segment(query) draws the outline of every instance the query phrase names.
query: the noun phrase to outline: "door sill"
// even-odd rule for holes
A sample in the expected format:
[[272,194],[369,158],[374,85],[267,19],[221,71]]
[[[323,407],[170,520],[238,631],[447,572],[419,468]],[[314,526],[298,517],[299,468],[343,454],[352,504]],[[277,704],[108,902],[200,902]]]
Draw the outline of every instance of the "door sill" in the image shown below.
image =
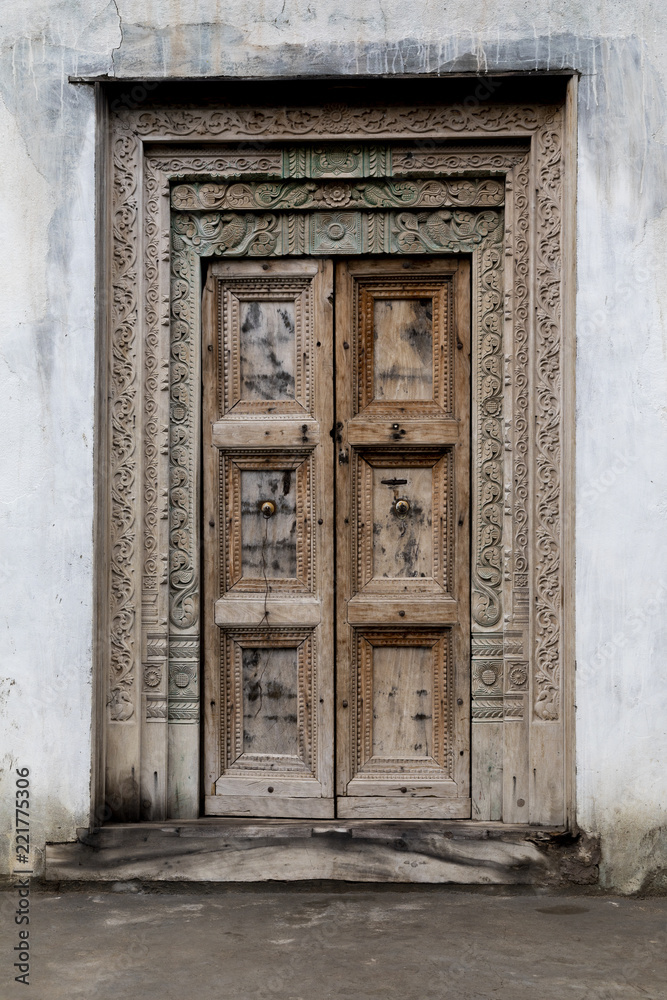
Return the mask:
[[[47,845],[45,878],[51,881],[96,881],[219,882],[223,883],[323,881],[489,885],[562,885],[568,871],[589,869],[579,858],[583,847],[578,838],[560,827],[546,827],[460,820],[304,820],[228,818],[215,817],[192,820],[109,825],[93,831],[80,830],[77,843]],[[584,874],[584,882],[596,880]]]

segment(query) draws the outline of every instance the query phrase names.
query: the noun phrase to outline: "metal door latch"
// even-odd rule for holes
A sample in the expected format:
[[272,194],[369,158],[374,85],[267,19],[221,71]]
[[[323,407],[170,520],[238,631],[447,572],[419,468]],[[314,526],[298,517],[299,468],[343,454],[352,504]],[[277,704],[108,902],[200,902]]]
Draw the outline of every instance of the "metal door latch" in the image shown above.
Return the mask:
[[266,518],[272,517],[275,512],[275,504],[271,501],[266,501],[261,504],[261,514]]

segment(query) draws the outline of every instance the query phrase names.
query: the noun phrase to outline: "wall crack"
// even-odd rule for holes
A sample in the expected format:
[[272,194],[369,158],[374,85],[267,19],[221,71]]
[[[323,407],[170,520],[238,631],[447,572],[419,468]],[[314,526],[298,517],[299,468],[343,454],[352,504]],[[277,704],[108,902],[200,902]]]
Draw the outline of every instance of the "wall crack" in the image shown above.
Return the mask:
[[111,75],[115,77],[115,56],[120,50],[123,44],[124,38],[124,33],[122,16],[119,9],[117,0],[111,0],[111,3],[115,10],[118,18],[118,24],[120,37],[119,44],[111,50]]

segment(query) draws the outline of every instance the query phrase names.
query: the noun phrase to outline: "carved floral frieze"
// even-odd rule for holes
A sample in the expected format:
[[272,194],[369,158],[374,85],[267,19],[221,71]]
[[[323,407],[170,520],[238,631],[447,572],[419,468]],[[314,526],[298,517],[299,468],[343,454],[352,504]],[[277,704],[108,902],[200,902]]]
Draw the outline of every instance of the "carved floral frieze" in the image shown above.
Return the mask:
[[402,207],[408,208],[487,207],[502,205],[504,200],[504,184],[497,179],[476,178],[444,181],[434,179],[394,181],[383,180],[352,183],[345,180],[320,183],[291,181],[276,183],[233,182],[229,184],[215,183],[198,183],[178,184],[172,188],[171,205],[176,211],[247,210],[285,210],[340,209],[344,208],[367,209]]

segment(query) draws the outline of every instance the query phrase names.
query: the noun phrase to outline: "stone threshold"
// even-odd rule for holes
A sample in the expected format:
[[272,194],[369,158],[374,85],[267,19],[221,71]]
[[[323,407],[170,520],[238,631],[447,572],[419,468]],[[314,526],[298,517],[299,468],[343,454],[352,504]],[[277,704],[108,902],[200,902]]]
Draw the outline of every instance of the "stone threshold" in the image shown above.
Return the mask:
[[110,825],[95,830],[79,829],[77,842],[46,845],[46,881],[146,881],[221,882],[225,883],[323,881],[489,885],[528,885],[556,887],[596,884],[599,847],[594,839],[559,828],[459,821],[381,820],[311,820],[216,818]]

